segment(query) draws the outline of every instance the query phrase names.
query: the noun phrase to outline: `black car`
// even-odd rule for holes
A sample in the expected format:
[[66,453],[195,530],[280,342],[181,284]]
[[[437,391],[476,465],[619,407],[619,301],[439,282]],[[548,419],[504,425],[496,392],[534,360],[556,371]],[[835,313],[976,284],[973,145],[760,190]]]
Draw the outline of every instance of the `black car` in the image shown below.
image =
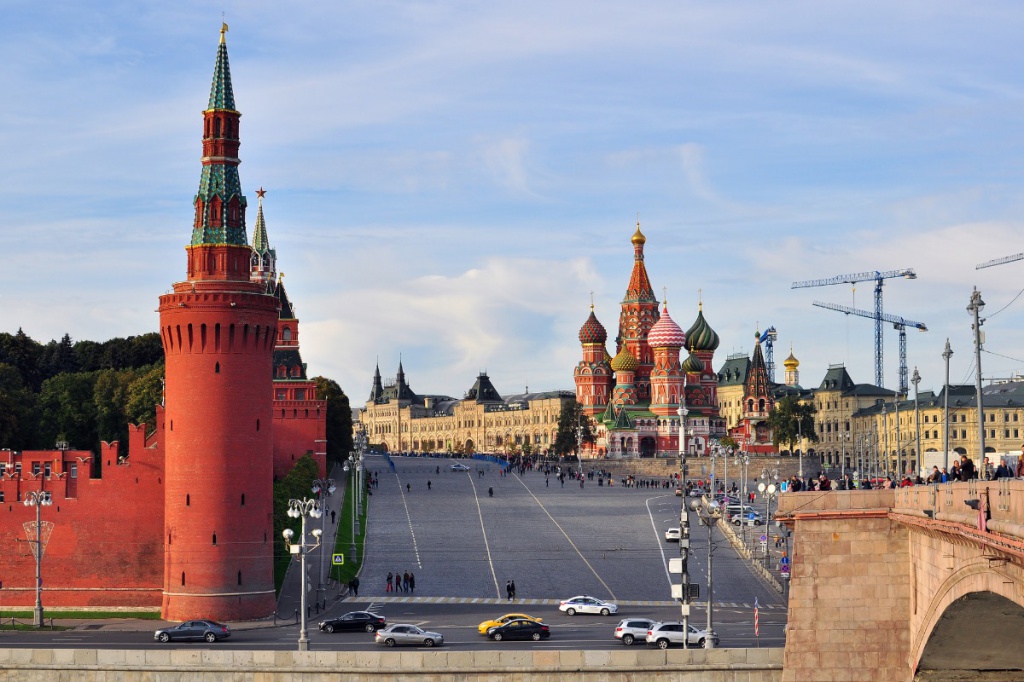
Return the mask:
[[193,620],[184,622],[176,626],[157,630],[154,635],[155,640],[166,643],[175,640],[203,640],[210,643],[230,637],[230,632],[227,626],[211,620]]
[[546,639],[550,636],[549,626],[539,622],[523,619],[518,619],[490,629],[487,633],[488,637],[496,641],[518,639],[531,639],[535,641]]
[[319,622],[318,626],[319,630],[329,633],[340,631],[363,631],[371,633],[386,626],[386,617],[364,611],[348,612],[340,617]]

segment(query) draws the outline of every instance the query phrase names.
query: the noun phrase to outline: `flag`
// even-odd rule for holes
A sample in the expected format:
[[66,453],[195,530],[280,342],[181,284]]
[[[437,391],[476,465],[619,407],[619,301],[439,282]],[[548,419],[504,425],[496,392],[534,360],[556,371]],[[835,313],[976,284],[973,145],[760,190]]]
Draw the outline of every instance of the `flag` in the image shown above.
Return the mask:
[[759,636],[759,604],[757,599],[755,596],[754,613],[754,632],[756,637]]

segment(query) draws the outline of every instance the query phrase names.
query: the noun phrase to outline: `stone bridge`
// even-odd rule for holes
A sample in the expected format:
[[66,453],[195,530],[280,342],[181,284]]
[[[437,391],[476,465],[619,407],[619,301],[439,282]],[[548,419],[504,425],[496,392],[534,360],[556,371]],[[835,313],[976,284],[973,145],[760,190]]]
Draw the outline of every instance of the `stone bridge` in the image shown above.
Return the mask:
[[787,640],[782,680],[952,680],[957,679],[1024,680],[1024,480],[1005,479],[886,490],[787,493],[779,497],[778,517],[794,531]]

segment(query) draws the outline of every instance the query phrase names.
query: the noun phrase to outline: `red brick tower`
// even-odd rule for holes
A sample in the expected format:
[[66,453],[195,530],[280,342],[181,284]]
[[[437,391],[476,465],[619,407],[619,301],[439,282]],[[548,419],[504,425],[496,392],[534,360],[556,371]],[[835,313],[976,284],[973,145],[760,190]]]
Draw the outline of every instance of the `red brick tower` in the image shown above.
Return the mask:
[[648,333],[659,318],[658,301],[653,292],[644,261],[644,245],[646,240],[637,222],[637,228],[631,239],[634,249],[634,264],[626,295],[621,304],[621,309],[616,349],[617,355],[624,347],[638,362],[632,381],[639,401],[645,402],[650,400],[650,375],[654,365],[654,358],[647,340]]
[[607,356],[605,345],[607,338],[605,327],[597,320],[592,303],[590,315],[579,332],[579,338],[583,351],[583,358],[574,371],[574,378],[576,385],[577,401],[582,407],[583,413],[592,417],[604,411],[607,407],[612,376],[612,371]]
[[174,283],[173,292],[160,297],[160,327],[166,362],[166,478],[163,619],[178,620],[203,617],[236,620],[265,616],[274,610],[272,497],[273,447],[272,438],[273,356],[280,303],[261,282],[250,281],[251,250],[246,237],[245,202],[238,177],[239,117],[232,90],[223,26],[208,108],[204,113],[202,171],[191,242],[187,249],[187,281]]

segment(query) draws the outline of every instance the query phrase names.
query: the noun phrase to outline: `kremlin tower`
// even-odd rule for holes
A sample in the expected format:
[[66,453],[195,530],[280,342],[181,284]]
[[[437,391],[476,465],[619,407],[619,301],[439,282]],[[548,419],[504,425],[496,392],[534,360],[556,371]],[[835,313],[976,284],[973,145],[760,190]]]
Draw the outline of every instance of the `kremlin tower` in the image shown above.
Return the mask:
[[[212,616],[226,620],[240,620],[265,616],[274,610],[272,507],[273,448],[273,360],[280,304],[260,276],[252,277],[254,252],[247,242],[245,216],[247,203],[238,181],[239,113],[235,107],[223,26],[208,106],[204,113],[202,169],[190,243],[187,247],[187,280],[173,284],[173,292],[160,297],[160,329],[166,359],[164,584],[162,618],[172,620]],[[271,266],[272,252],[264,251],[261,266]]]

